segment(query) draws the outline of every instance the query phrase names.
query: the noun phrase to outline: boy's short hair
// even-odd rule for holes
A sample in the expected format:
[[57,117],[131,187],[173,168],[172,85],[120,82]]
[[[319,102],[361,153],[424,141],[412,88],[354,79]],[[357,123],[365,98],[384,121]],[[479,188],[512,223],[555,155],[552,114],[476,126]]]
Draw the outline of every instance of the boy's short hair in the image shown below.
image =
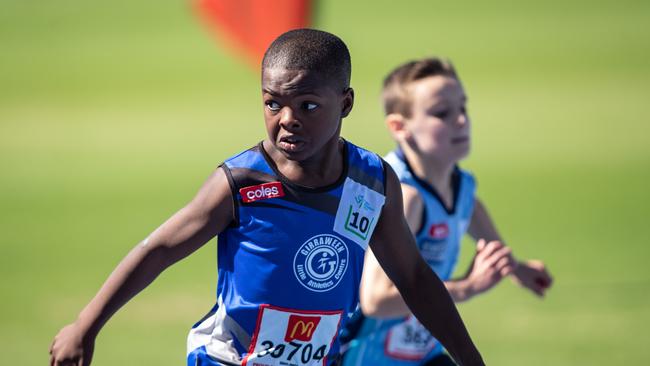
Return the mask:
[[413,60],[399,66],[395,69],[384,79],[382,97],[385,114],[397,113],[407,117],[411,117],[411,96],[407,88],[409,84],[415,81],[429,77],[436,76],[443,76],[452,77],[458,80],[458,77],[453,66],[449,60],[445,60],[437,57],[432,57],[419,60]]
[[314,71],[323,75],[326,79],[331,80],[339,84],[342,90],[348,88],[350,83],[351,67],[350,55],[347,46],[340,38],[330,33],[313,29],[297,29],[286,32],[275,39],[265,52],[262,62],[262,71],[267,68],[279,67],[289,69]]

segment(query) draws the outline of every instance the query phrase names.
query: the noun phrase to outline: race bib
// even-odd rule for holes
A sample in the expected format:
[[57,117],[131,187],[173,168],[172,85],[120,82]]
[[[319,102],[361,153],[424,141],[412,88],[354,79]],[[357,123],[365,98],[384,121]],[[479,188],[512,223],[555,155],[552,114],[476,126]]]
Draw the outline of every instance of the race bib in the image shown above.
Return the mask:
[[364,250],[367,248],[370,238],[378,220],[385,201],[385,196],[347,177],[344,185],[335,220],[334,227],[334,231],[360,245]]
[[395,325],[388,332],[384,350],[386,355],[393,358],[403,360],[417,361],[422,359],[431,351],[435,348],[437,342],[424,326],[411,314],[405,321]]
[[252,337],[248,355],[243,359],[243,366],[305,366],[326,365],[326,357],[337,335],[343,311],[304,311],[287,309],[266,305],[261,305],[256,330]]

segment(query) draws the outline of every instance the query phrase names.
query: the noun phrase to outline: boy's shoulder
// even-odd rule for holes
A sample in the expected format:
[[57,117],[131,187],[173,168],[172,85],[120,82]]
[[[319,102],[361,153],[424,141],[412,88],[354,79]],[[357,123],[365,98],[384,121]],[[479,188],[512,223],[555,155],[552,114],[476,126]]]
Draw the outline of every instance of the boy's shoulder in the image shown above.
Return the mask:
[[[414,175],[412,172],[408,162],[405,157],[401,149],[398,147],[384,155],[383,159],[394,169],[400,180],[405,179],[413,179]],[[467,180],[475,181],[474,174],[469,170],[460,167],[457,164],[454,171],[454,175]]]
[[345,151],[348,176],[354,180],[370,187],[374,190],[383,194],[385,190],[386,180],[385,162],[378,154],[357,145],[344,139],[343,140],[346,145]]
[[[390,165],[395,172],[400,182],[404,185],[413,187],[419,194],[423,191],[431,190],[430,185],[414,175],[409,164],[400,148],[399,147],[391,151],[384,156],[385,161]],[[470,170],[464,169],[457,165],[455,166],[452,178],[452,184],[457,187],[461,188],[465,194],[473,195],[475,193],[476,185],[476,180],[474,175]]]
[[395,172],[401,183],[406,183],[413,178],[410,168],[402,152],[398,147],[385,155],[383,158],[390,166]]
[[247,162],[258,159],[262,156],[261,141],[253,146],[240,152],[235,154],[224,160],[224,164],[230,166],[228,167],[234,166],[243,165]]
[[378,154],[360,146],[353,143],[345,139],[343,139],[347,146],[347,152],[349,160],[361,160],[375,164],[383,164],[383,160]]

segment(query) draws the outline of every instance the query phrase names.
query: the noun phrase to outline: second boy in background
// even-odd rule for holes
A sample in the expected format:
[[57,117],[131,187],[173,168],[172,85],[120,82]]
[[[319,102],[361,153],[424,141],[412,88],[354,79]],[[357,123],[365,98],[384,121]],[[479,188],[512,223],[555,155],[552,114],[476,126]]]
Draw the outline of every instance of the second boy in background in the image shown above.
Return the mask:
[[[386,125],[398,145],[397,149],[386,156],[402,183],[405,216],[423,257],[444,282],[455,302],[465,301],[491,288],[508,275],[514,282],[542,297],[553,281],[541,261],[516,261],[509,247],[504,245],[483,203],[475,195],[475,181],[472,175],[457,166],[458,162],[468,155],[470,147],[470,122],[466,108],[467,97],[453,66],[448,62],[437,57],[404,63],[388,75],[384,81],[383,96]],[[380,267],[372,252],[367,251],[360,296],[362,310],[365,315],[358,333],[345,357],[345,366],[358,365],[454,365],[440,344],[414,317],[402,299],[397,289]],[[451,279],[459,254],[461,238],[466,232],[477,241],[475,257],[465,276],[457,279]]]

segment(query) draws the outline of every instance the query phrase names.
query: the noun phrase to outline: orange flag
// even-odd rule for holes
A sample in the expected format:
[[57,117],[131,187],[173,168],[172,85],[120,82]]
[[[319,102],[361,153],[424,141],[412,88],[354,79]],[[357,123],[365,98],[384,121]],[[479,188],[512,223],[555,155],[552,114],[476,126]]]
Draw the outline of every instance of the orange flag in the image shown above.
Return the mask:
[[311,0],[195,0],[200,14],[217,33],[224,38],[229,47],[233,48],[236,52],[246,58],[255,69],[259,68],[265,50],[276,37],[285,32],[292,29],[309,27],[311,20]]

